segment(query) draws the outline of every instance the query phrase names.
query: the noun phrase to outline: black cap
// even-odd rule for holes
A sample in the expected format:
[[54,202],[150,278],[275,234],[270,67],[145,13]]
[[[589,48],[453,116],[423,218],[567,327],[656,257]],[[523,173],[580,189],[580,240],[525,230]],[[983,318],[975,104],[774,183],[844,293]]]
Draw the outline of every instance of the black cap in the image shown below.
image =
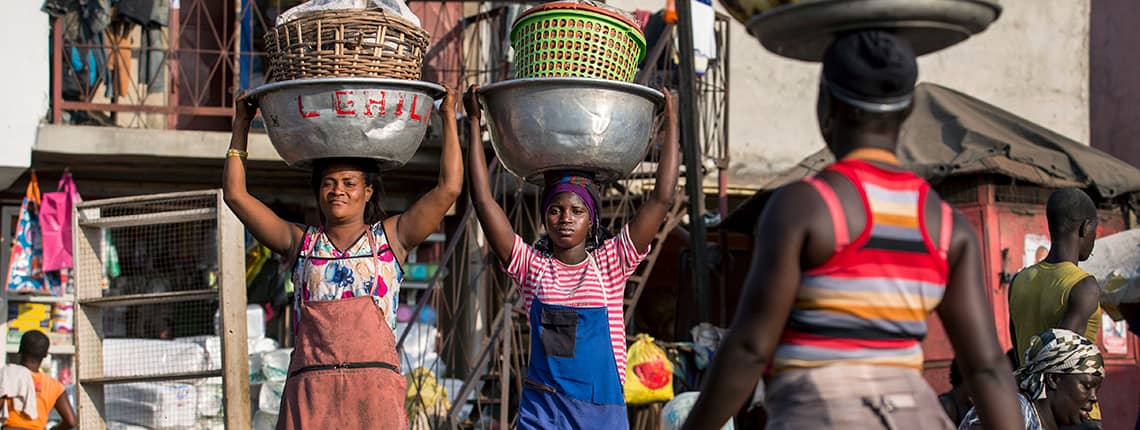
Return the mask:
[[917,78],[918,69],[914,52],[908,42],[884,31],[870,30],[843,34],[830,45],[824,56],[821,85],[837,98],[858,108],[876,112],[898,111],[906,108],[911,102]]

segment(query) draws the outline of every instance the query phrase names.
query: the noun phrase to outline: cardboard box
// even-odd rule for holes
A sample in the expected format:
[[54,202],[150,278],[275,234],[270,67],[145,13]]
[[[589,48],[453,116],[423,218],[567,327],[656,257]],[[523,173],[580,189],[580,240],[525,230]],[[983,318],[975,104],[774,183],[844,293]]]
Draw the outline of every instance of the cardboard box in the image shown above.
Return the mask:
[[8,322],[9,331],[15,330],[24,331],[32,329],[40,329],[49,330],[51,327],[51,320],[37,321],[14,320]]
[[41,313],[50,315],[52,308],[51,304],[31,303],[18,303],[18,313],[32,313],[39,314]]

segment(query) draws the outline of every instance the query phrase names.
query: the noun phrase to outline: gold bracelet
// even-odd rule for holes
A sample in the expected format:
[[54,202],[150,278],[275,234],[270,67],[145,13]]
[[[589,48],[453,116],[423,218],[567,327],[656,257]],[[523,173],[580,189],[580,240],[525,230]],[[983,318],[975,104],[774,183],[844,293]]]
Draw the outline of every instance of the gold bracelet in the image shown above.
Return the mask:
[[245,160],[248,156],[248,152],[240,150],[231,148],[227,151],[226,156],[229,157],[239,157]]

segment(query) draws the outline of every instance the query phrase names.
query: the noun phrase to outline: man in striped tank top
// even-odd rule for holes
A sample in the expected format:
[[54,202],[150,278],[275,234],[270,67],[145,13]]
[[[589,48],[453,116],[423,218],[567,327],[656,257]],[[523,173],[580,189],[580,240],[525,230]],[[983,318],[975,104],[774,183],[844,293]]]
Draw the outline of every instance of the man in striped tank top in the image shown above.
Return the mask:
[[769,413],[768,429],[953,429],[922,374],[923,356],[920,342],[926,334],[926,318],[936,309],[955,349],[961,370],[982,418],[996,428],[1019,428],[1021,421],[1011,369],[999,344],[983,279],[980,246],[972,226],[938,197],[924,180],[903,168],[894,154],[901,125],[909,113],[918,71],[913,51],[906,42],[881,31],[850,32],[836,40],[825,54],[818,107],[821,132],[838,161],[817,176],[784,187],[773,195],[757,225],[753,260],[736,317],[711,366],[701,397],[686,422],[686,429],[717,429],[741,408],[762,376],[766,378],[765,402]]

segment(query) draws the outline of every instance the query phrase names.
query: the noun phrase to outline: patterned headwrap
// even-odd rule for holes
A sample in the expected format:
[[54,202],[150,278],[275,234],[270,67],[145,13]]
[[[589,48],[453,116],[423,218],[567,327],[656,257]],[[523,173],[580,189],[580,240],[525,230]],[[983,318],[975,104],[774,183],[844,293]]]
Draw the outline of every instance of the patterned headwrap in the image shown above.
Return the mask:
[[[572,193],[578,196],[584,203],[588,210],[591,222],[591,227],[586,239],[586,249],[589,253],[602,246],[603,242],[612,237],[612,233],[603,226],[600,220],[599,208],[600,203],[593,180],[589,177],[589,173],[565,172],[547,176],[542,201],[542,208],[544,212],[558,194],[565,193]],[[535,242],[534,247],[541,254],[547,256],[553,255],[554,248],[548,235],[543,235]]]
[[1029,396],[1032,401],[1046,398],[1044,378],[1046,374],[1088,374],[1098,376],[1104,376],[1103,358],[1097,346],[1090,340],[1071,331],[1063,329],[1049,329],[1032,338],[1024,358],[1024,364],[1015,374],[1020,390]]
[[571,193],[576,195],[583,201],[587,208],[590,216],[591,221],[594,221],[597,213],[596,207],[597,203],[589,188],[593,186],[593,182],[590,178],[574,175],[566,175],[560,177],[547,185],[545,193],[543,197],[542,207],[544,211],[546,210],[557,195],[563,193]]

